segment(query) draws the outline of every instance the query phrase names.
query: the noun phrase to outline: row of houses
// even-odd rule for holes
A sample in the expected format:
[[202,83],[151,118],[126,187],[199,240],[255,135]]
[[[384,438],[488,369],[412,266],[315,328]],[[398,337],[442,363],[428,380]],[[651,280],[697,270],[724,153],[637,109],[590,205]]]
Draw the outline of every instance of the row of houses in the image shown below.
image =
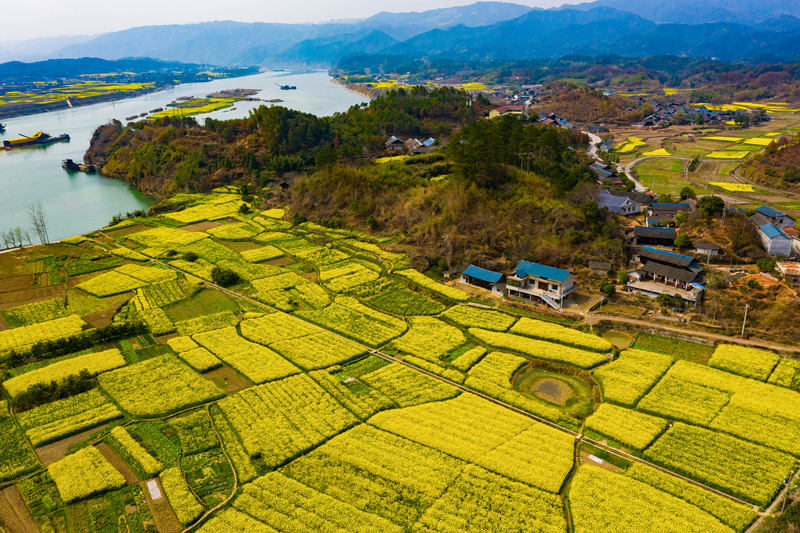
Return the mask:
[[434,138],[429,138],[422,141],[416,138],[410,138],[403,140],[395,136],[390,136],[385,143],[386,151],[397,153],[421,154],[430,151],[436,142]]
[[[738,115],[748,113],[744,110],[728,111],[719,111],[711,110],[704,106],[688,106],[677,104],[673,102],[663,103],[656,100],[648,101],[654,112],[641,120],[633,124],[634,127],[664,127],[672,124],[679,112],[689,120],[696,123],[701,123],[718,122],[732,120]],[[640,98],[640,101],[644,102],[645,98]],[[770,117],[765,117],[768,121]]]
[[703,269],[696,258],[663,250],[648,246],[643,246],[638,251],[636,256],[641,266],[629,273],[629,280],[626,285],[628,291],[643,294],[653,298],[663,295],[677,296],[687,302],[695,305],[700,302],[706,288],[699,282]]

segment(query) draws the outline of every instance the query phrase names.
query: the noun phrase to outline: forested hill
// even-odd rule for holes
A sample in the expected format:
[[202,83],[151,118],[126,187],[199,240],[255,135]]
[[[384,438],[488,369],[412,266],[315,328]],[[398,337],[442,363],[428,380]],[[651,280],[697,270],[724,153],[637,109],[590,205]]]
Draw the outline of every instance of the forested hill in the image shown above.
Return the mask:
[[[245,119],[226,121],[207,120],[203,127],[191,119],[132,124],[124,128],[119,122],[97,129],[86,159],[102,167],[104,175],[121,179],[161,198],[182,191],[207,191],[225,184],[246,185],[265,202],[289,205],[298,216],[332,227],[348,226],[400,236],[424,258],[441,258],[447,267],[475,260],[490,266],[504,267],[521,257],[533,257],[556,264],[566,264],[578,258],[605,258],[616,262],[622,254],[620,228],[591,201],[594,186],[585,151],[587,139],[581,133],[521,121],[513,117],[485,121],[488,104],[455,89],[417,89],[391,92],[372,101],[366,108],[357,105],[346,112],[325,119],[279,107],[261,107]],[[428,154],[387,162],[375,162],[375,158],[386,155],[385,141],[389,135],[424,138],[431,136],[444,146]],[[286,192],[278,185],[284,180],[292,185]]]

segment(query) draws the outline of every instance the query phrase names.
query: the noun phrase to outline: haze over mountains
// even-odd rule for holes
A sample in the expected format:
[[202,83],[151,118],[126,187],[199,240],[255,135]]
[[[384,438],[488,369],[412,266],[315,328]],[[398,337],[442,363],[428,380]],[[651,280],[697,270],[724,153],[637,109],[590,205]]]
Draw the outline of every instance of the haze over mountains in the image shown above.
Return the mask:
[[[164,60],[224,65],[261,65],[275,68],[302,65],[326,67],[352,56],[375,55],[461,59],[509,59],[554,58],[569,54],[641,56],[664,55],[710,57],[725,60],[739,60],[752,58],[787,59],[800,57],[800,3],[796,0],[598,0],[588,3],[544,10],[511,3],[485,2],[418,13],[381,13],[361,21],[305,24],[243,23],[227,21],[197,24],[139,27],[83,39],[40,53],[40,57],[99,57],[103,58],[150,57]],[[25,46],[5,51],[5,59],[15,58]]]

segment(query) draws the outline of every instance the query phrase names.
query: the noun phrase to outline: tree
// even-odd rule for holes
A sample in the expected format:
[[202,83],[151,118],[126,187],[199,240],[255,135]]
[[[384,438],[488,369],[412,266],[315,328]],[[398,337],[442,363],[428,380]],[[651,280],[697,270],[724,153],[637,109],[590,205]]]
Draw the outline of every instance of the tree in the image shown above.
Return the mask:
[[599,288],[601,293],[610,298],[616,293],[616,289],[613,283],[608,280],[604,279],[600,284]]
[[41,243],[45,244],[49,243],[49,238],[47,228],[46,218],[42,207],[41,202],[35,202],[29,207],[28,212],[30,220],[38,236]]
[[674,242],[676,247],[680,249],[687,249],[692,247],[692,242],[688,235],[684,234],[679,234],[676,238]]
[[673,218],[673,221],[677,227],[679,227],[685,223],[688,219],[688,215],[684,210],[683,212],[682,210],[677,212]]
[[229,269],[218,267],[214,267],[211,274],[214,283],[223,287],[228,287],[237,283],[240,278],[236,273]]
[[697,201],[697,209],[705,218],[710,219],[722,213],[725,207],[725,203],[721,198],[711,195],[704,196]]
[[626,284],[629,280],[629,274],[625,271],[619,271],[617,274],[617,280],[622,284]]
[[681,190],[679,194],[681,200],[694,199],[696,199],[696,195],[694,191],[691,187],[687,186],[686,186],[681,189]]
[[757,260],[756,264],[760,272],[775,272],[776,260],[764,257]]

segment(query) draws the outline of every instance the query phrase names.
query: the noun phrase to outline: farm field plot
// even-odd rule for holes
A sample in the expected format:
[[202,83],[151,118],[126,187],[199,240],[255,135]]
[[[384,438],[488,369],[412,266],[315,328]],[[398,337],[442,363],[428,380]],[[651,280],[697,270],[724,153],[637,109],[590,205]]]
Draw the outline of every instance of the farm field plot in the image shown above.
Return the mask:
[[41,445],[82,431],[121,417],[123,413],[106,397],[96,389],[35,407],[19,414],[17,418],[23,431],[35,446]]
[[360,376],[359,380],[376,389],[400,406],[406,407],[434,401],[444,400],[458,395],[458,390],[433,378],[421,374],[399,363],[393,363]]
[[[510,350],[521,353],[534,358],[557,361],[574,365],[586,369],[596,366],[608,360],[606,356],[597,352],[593,352],[513,334],[489,331],[478,328],[470,328],[468,332],[481,341],[496,348]],[[602,339],[603,342],[608,342]]]
[[255,383],[262,383],[266,381],[282,378],[299,371],[295,366],[270,349],[249,341],[238,335],[236,328],[230,327],[195,334],[192,339]]
[[54,381],[58,382],[85,372],[91,376],[126,365],[125,360],[118,349],[114,348],[109,350],[79,356],[64,360],[17,376],[3,382],[3,386],[12,398],[21,395],[33,387],[45,385]]
[[23,436],[17,428],[9,412],[7,402],[0,400],[0,440],[3,444],[3,448],[0,452],[0,482],[12,479],[36,469],[39,465],[37,458],[28,447]]
[[465,463],[443,453],[367,425],[360,425],[332,439],[308,454],[284,467],[281,473],[310,487],[364,511],[376,514],[400,526],[410,525],[418,519],[422,510],[431,506],[457,477]]
[[331,290],[335,292],[340,292],[377,280],[380,276],[380,272],[368,268],[360,263],[352,261],[323,266],[320,270],[320,281]]
[[598,336],[585,333],[553,323],[523,317],[510,329],[510,333],[548,341],[597,352],[604,353],[610,352],[613,348],[610,342]]
[[672,364],[673,360],[669,356],[654,352],[648,352],[641,350],[631,349],[623,351],[616,360],[593,371],[593,375],[601,385],[605,399],[623,405],[633,406],[651,389]]
[[323,309],[315,311],[300,311],[296,315],[319,325],[372,347],[377,347],[400,335],[407,329],[407,325],[402,321],[389,315],[375,311],[363,305],[354,298],[346,296],[338,296],[334,303]]
[[163,415],[186,407],[215,399],[223,396],[223,392],[217,387],[192,370],[172,355],[164,355],[103,374],[99,379],[100,386],[126,411],[135,416],[152,416]]
[[430,317],[413,317],[409,319],[410,329],[404,335],[393,341],[393,345],[402,352],[417,356],[428,361],[437,361],[459,346],[466,342],[466,338],[458,328],[451,326],[436,318]]
[[[576,533],[593,533],[599,531],[659,531],[667,533],[680,533],[688,531],[700,531],[712,533],[729,533],[733,530],[723,524],[715,517],[685,501],[631,478],[591,465],[581,466],[573,479],[569,497]],[[619,520],[622,515],[626,518],[624,527],[620,528]]]
[[445,306],[434,300],[417,292],[412,291],[399,282],[385,278],[382,278],[374,282],[365,284],[346,291],[348,295],[366,299],[371,307],[396,315],[409,316],[434,315],[440,313],[445,310]]
[[552,493],[557,493],[573,464],[574,438],[569,434],[530,420],[470,394],[462,394],[454,399],[379,413],[368,420],[371,425],[439,450],[507,477]]
[[544,401],[526,396],[514,388],[511,382],[513,375],[519,370],[529,364],[528,360],[520,356],[501,352],[492,352],[485,356],[469,370],[465,385],[492,397],[524,410],[570,427],[576,426],[576,421],[554,406]]
[[96,447],[89,446],[50,465],[47,470],[55,482],[61,497],[66,503],[98,493],[118,488],[125,486],[125,481],[121,473],[112,466]]
[[462,305],[458,305],[450,308],[442,314],[443,317],[461,327],[466,328],[475,327],[495,331],[507,331],[516,321],[515,317],[500,312]]
[[298,375],[246,390],[222,400],[220,406],[223,412],[241,438],[245,449],[251,457],[261,458],[269,467],[276,467],[358,422],[357,418],[349,412],[313,380],[305,375]]
[[762,381],[766,381],[781,358],[773,353],[757,349],[727,344],[720,344],[716,349],[709,362],[709,366],[747,377]]
[[13,349],[18,350],[26,348],[38,342],[65,338],[81,332],[87,324],[78,316],[74,314],[69,316],[21,327],[0,331],[0,360],[5,352]]
[[777,492],[781,481],[792,468],[796,460],[787,454],[723,434],[677,422],[667,432],[645,451],[645,457],[661,465],[760,506],[768,504]]
[[638,450],[644,449],[667,428],[667,421],[656,417],[610,404],[602,404],[586,422],[586,429],[604,436],[608,436],[615,441]]
[[394,273],[433,293],[452,300],[459,301],[464,301],[468,300],[468,295],[459,289],[442,284],[435,281],[414,269],[405,269]]

